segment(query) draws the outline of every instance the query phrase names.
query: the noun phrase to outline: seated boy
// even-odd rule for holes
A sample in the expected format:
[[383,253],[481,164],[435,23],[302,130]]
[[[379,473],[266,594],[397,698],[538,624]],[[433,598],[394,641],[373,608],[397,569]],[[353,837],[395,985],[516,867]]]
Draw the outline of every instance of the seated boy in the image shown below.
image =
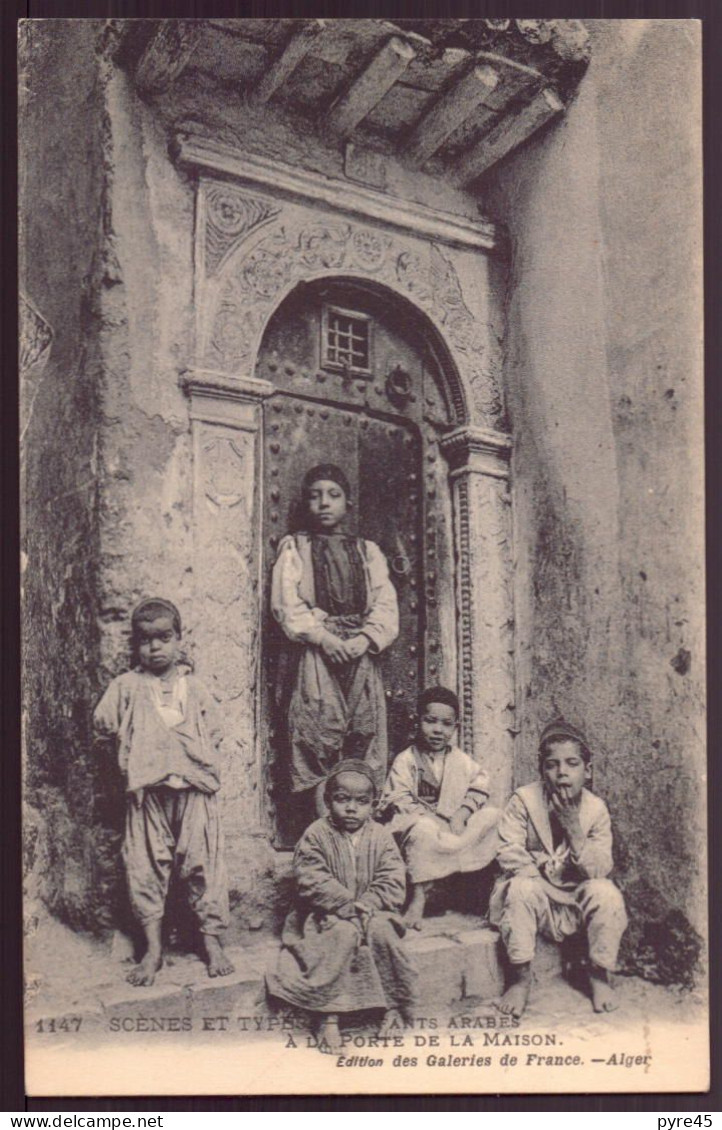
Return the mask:
[[410,1017],[417,974],[401,940],[406,928],[394,912],[401,909],[405,896],[404,865],[390,832],[371,820],[376,794],[373,770],[358,758],[339,761],[328,776],[325,791],[328,814],[316,820],[301,837],[293,859],[298,901],[284,923],[281,951],[275,969],[265,976],[271,995],[322,1016],[317,1038],[321,1051],[340,1052],[339,1013],[379,1008],[385,1010],[379,1036],[401,1029],[403,1016]]
[[420,928],[429,889],[434,881],[456,873],[482,870],[494,860],[498,846],[496,831],[499,812],[488,805],[488,778],[480,764],[452,743],[459,716],[458,698],[446,687],[432,687],[423,692],[418,701],[418,731],[414,744],[395,758],[381,800],[382,814],[393,813],[389,827],[399,841],[411,884],[411,898],[406,914],[407,925]]
[[538,930],[557,942],[583,929],[589,945],[591,997],[595,1011],[610,1011],[617,1006],[609,972],[615,969],[620,941],[627,924],[623,897],[607,876],[613,867],[611,822],[606,804],[583,785],[591,780],[591,754],[583,734],[561,719],[548,724],[541,735],[538,758],[542,780],[516,790],[499,822],[500,847],[498,860],[504,874],[496,883],[490,903],[491,923],[498,925],[509,962],[509,984],[498,1005],[501,1011],[519,1018],[526,1007],[531,983],[531,967]]

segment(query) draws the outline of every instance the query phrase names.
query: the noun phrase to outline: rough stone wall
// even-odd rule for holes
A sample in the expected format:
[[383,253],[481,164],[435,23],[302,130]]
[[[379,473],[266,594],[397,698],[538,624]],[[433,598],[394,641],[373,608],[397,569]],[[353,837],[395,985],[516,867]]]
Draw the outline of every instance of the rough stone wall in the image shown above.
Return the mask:
[[93,297],[101,266],[99,252],[103,202],[102,97],[95,60],[94,30],[81,21],[56,21],[55,34],[47,36],[43,21],[24,21],[19,28],[20,101],[19,168],[21,209],[20,290],[46,325],[45,367],[30,365],[22,387],[24,516],[23,529],[25,619],[22,656],[26,753],[26,906],[30,929],[41,912],[41,900],[74,926],[96,925],[106,905],[105,883],[112,882],[115,854],[102,814],[105,788],[94,761],[90,740],[90,711],[98,687],[98,633],[95,615],[97,552],[98,367],[97,310]]
[[626,967],[663,981],[689,980],[704,919],[704,687],[701,321],[700,78],[699,25],[689,21],[590,21],[593,62],[565,119],[487,178],[489,212],[509,225],[513,251],[508,297],[506,388],[515,446],[513,481],[515,516],[518,736],[515,771],[517,784],[535,777],[538,730],[549,717],[560,712],[586,729],[595,748],[595,788],[608,799],[615,824],[618,875],[632,915],[624,955]]

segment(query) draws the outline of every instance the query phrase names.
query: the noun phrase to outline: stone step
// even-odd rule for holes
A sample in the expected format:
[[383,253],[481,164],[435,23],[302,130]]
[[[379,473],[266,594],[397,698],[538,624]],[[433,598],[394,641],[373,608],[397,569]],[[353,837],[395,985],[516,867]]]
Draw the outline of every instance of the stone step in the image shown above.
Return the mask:
[[[267,939],[253,947],[227,947],[227,951],[237,969],[225,978],[210,979],[201,960],[189,956],[171,957],[160,972],[154,986],[133,988],[125,980],[127,966],[117,960],[113,974],[90,990],[86,987],[51,1013],[57,1019],[82,1016],[84,1033],[107,1031],[112,1021],[117,1025],[124,1021],[135,1030],[152,1031],[160,1018],[191,1018],[195,1029],[203,1017],[266,1014],[270,1011],[265,996],[264,973],[278,953],[278,940]],[[503,989],[503,974],[499,956],[499,934],[477,917],[449,913],[438,918],[425,918],[420,932],[409,931],[408,945],[419,970],[419,1005],[441,1007],[470,998],[480,1001],[493,999]],[[27,1010],[27,1021],[30,1026],[49,1014],[47,1006],[41,1005],[42,992]]]

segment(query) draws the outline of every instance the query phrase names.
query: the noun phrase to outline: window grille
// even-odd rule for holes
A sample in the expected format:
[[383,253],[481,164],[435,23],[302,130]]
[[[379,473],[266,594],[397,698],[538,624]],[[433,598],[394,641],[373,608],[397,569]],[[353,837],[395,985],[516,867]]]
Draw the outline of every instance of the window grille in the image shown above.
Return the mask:
[[326,307],[324,311],[322,352],[324,365],[330,368],[362,374],[371,374],[371,322],[367,315],[334,307]]

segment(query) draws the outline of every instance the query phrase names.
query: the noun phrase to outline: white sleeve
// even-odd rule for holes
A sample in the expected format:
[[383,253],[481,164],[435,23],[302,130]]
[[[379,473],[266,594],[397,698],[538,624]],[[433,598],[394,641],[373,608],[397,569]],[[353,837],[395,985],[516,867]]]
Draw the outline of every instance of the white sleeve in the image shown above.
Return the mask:
[[323,625],[326,614],[320,608],[312,608],[300,595],[300,586],[302,578],[302,562],[293,537],[289,536],[282,540],[272,574],[271,603],[273,615],[288,638],[293,641],[318,645],[327,633]]
[[380,805],[381,810],[393,804],[400,813],[408,814],[428,811],[427,806],[420,801],[417,794],[416,773],[416,763],[412,750],[406,750],[396,756],[390,769],[383,793]]
[[370,586],[369,599],[369,611],[361,630],[371,641],[371,652],[379,653],[389,647],[397,637],[399,632],[399,616],[397,595],[394,585],[390,579],[385,556],[375,543],[367,541],[365,547]]

